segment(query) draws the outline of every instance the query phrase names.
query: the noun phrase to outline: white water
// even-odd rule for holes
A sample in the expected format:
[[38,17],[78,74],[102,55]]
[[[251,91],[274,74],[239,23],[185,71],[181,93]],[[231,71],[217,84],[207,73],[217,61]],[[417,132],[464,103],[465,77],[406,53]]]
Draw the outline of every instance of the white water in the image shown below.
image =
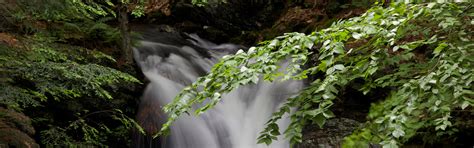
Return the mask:
[[[296,93],[303,86],[302,82],[291,81],[283,83],[273,84],[261,82],[255,85],[243,87],[223,96],[222,101],[213,109],[200,116],[189,115],[185,114],[172,125],[170,135],[160,140],[161,147],[171,148],[258,148],[262,147],[283,148],[289,148],[289,143],[280,136],[278,141],[274,142],[269,146],[262,144],[257,144],[257,137],[264,127],[264,123],[269,119],[271,115],[285,99]],[[145,75],[150,81],[144,93],[144,96],[141,101],[140,109],[142,112],[153,103],[154,110],[160,110],[162,106],[170,102],[179,92],[182,89],[210,70],[213,64],[217,62],[220,57],[237,50],[239,46],[231,44],[227,44],[217,45],[202,39],[195,35],[189,35],[187,40],[180,37],[175,40],[169,39],[167,34],[160,34],[160,38],[141,41],[141,47],[134,49],[135,59]],[[153,115],[153,121],[149,118],[145,119],[139,119],[140,122],[148,122],[154,124],[159,124],[166,120],[164,116]],[[160,147],[155,143],[152,144],[148,143],[144,144],[139,142],[136,147]],[[283,128],[287,126],[289,119],[285,118],[281,120],[279,127]],[[206,52],[210,53],[207,57],[204,53]],[[282,134],[285,129],[281,129]],[[176,41],[183,41],[179,43]]]

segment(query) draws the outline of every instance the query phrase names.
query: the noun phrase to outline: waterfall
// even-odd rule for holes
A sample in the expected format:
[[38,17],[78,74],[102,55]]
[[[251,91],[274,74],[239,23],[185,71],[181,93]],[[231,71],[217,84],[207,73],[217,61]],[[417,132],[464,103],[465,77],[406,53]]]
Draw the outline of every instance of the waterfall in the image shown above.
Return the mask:
[[[277,110],[285,99],[295,94],[302,87],[303,83],[296,80],[276,83],[260,82],[256,84],[242,87],[224,96],[220,103],[214,108],[199,116],[183,114],[171,127],[171,131],[169,136],[159,138],[159,141],[152,140],[150,136],[139,136],[135,138],[134,147],[194,148],[258,148],[262,147],[283,148],[289,148],[289,142],[281,136],[269,146],[262,144],[257,144],[257,138],[273,112]],[[141,46],[134,48],[134,56],[144,75],[149,81],[142,98],[137,117],[138,121],[148,133],[154,133],[158,131],[166,120],[166,116],[161,112],[161,107],[172,101],[181,89],[195,81],[199,77],[205,75],[218,60],[224,55],[235,53],[242,46],[231,44],[222,44],[218,45],[202,39],[194,34],[181,35],[174,33],[155,33],[146,33],[140,42]],[[289,123],[289,119],[285,117],[279,124],[281,134]]]

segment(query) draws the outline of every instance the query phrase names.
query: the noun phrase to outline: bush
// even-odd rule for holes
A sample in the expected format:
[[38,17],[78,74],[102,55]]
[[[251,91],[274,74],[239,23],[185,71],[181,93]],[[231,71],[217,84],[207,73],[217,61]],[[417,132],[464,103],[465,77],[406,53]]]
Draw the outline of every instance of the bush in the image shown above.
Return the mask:
[[[139,127],[134,120],[128,117],[120,110],[116,109],[111,105],[112,93],[140,82],[133,76],[102,65],[116,62],[113,58],[100,52],[79,47],[51,42],[44,38],[34,37],[20,38],[21,45],[16,47],[0,44],[0,56],[1,76],[7,76],[2,79],[0,90],[0,105],[21,112],[26,112],[33,117],[35,127],[40,128],[42,142],[47,145],[68,144],[86,144],[101,145],[109,136],[121,131],[115,131],[116,129],[127,130],[133,127]],[[121,135],[127,137],[129,135]]]

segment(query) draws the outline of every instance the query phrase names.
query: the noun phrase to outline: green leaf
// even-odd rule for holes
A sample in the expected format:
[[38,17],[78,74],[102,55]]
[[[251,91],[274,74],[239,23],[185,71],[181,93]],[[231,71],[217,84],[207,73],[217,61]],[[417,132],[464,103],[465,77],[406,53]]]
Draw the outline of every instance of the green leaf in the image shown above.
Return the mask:
[[271,138],[262,138],[260,139],[259,139],[257,143],[261,144],[259,143],[265,143],[266,145],[270,145],[272,141]]
[[335,97],[334,94],[333,94],[330,92],[326,92],[326,93],[322,95],[323,99],[330,99]]
[[397,138],[401,137],[405,135],[405,133],[401,128],[400,130],[401,126],[400,128],[396,128],[392,133],[392,135],[396,138]]
[[388,142],[383,144],[382,148],[398,148],[398,146],[395,140],[392,140]]
[[468,107],[470,103],[467,101],[463,101],[462,106],[461,104],[461,109],[463,109],[463,110]]
[[323,112],[324,117],[329,118],[335,117],[334,113],[332,111],[328,110],[324,111],[326,112]]
[[393,52],[394,52],[398,51],[399,47],[400,46],[394,46],[393,48]]
[[342,71],[345,70],[344,67],[345,69],[344,65],[340,64],[338,64],[334,66],[334,69]]
[[357,33],[353,33],[352,36],[354,39],[361,39],[362,35],[362,34]]
[[435,48],[433,52],[435,55],[439,55],[439,54],[442,50],[448,46],[448,44],[444,43],[442,43],[438,45],[439,46]]
[[327,76],[328,75],[332,74],[335,70],[335,69],[336,68],[333,67],[329,68],[326,72]]
[[318,109],[314,109],[314,110],[305,111],[304,113],[307,115],[315,117],[313,116],[315,116],[320,114],[321,112],[322,111]]
[[313,118],[313,121],[316,122],[316,123],[320,128],[324,128],[323,127],[326,121],[326,117],[325,119],[324,115],[319,114]]
[[336,45],[334,48],[334,52],[338,54],[343,54],[344,53],[344,49],[343,45]]
[[271,131],[271,134],[274,135],[280,135],[280,133],[278,129],[275,129]]

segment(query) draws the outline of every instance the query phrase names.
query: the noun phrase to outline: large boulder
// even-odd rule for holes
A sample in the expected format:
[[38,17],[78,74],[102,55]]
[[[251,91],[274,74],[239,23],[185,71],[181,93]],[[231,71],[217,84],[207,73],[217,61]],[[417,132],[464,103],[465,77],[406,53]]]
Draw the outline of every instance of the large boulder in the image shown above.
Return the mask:
[[0,107],[0,147],[8,147],[35,148],[40,146],[30,136],[34,135],[35,131],[31,124],[31,119],[23,114],[16,112],[12,110],[5,109]]

